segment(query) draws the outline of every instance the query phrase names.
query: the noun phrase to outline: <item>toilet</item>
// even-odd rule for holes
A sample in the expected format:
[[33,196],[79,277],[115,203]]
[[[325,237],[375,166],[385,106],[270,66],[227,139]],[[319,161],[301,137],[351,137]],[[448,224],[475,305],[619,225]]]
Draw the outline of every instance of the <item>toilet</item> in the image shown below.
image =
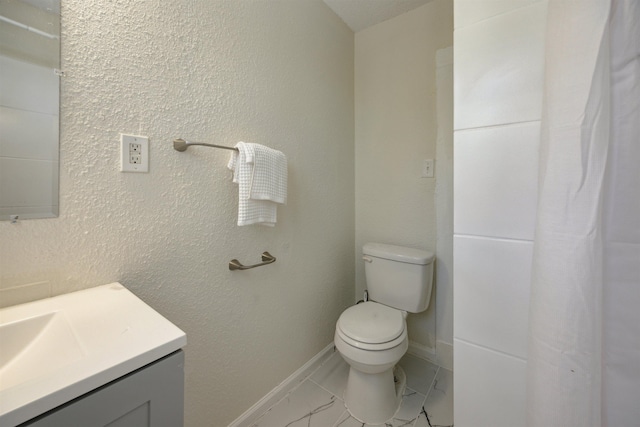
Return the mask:
[[427,309],[430,301],[433,279],[433,266],[435,255],[431,252],[416,249],[377,243],[368,243],[363,246],[363,259],[365,263],[365,275],[369,300],[346,309],[337,322],[334,340],[336,348],[350,367],[344,398],[345,405],[352,416],[363,423],[378,425],[390,420],[399,408],[406,385],[406,376],[400,367],[396,365],[408,349],[406,318],[408,313],[418,313]]

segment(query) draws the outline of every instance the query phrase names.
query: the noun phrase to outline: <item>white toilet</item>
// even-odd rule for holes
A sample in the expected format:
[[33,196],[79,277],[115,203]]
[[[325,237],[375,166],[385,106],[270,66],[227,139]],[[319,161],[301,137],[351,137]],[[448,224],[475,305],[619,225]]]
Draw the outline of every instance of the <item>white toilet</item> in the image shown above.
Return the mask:
[[351,307],[344,311],[337,322],[334,342],[337,349],[350,367],[349,375],[344,397],[345,405],[354,418],[366,424],[382,424],[391,419],[399,407],[406,384],[406,378],[401,368],[395,366],[408,349],[406,318],[408,312],[417,313],[424,311],[429,305],[432,287],[434,254],[427,251],[376,243],[367,243],[363,248],[368,295],[371,300]]

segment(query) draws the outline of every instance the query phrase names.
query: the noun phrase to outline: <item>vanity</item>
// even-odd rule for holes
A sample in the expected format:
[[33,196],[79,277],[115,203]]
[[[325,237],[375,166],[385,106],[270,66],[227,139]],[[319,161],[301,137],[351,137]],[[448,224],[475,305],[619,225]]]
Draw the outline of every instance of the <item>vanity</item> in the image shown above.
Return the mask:
[[7,427],[19,426],[48,427],[73,426],[150,427],[174,427],[183,425],[184,369],[184,354],[181,349],[186,345],[186,334],[119,283],[106,285],[6,308],[0,310],[0,426]]

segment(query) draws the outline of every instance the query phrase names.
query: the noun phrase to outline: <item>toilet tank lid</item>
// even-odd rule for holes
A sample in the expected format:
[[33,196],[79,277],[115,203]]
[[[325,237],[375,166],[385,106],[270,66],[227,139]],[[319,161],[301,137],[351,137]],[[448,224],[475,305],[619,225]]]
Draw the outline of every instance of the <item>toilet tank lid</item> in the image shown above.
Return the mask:
[[423,265],[429,264],[434,261],[435,255],[433,252],[412,248],[378,243],[368,243],[363,246],[363,254],[379,258],[380,258],[407,263]]

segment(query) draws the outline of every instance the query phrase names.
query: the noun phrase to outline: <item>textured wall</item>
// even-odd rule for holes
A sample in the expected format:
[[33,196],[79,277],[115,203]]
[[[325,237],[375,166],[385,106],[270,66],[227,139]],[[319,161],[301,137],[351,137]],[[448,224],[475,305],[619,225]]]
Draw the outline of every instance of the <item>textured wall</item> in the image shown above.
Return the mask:
[[[356,33],[355,41],[356,165],[356,298],[360,299],[365,286],[363,263],[360,258],[362,245],[368,241],[389,243],[436,251],[437,234],[435,196],[436,178],[420,178],[423,159],[435,159],[438,128],[436,90],[436,50],[451,46],[453,26],[452,3],[447,0],[437,0],[397,17]],[[435,297],[426,312],[409,316],[408,323],[411,342],[423,349],[433,349],[435,345],[435,301]]]
[[[63,4],[62,68],[68,73],[62,83],[60,174],[60,218],[0,224],[0,275],[2,288],[47,280],[54,295],[118,280],[187,332],[186,422],[188,426],[224,426],[333,340],[334,322],[353,297],[354,175],[353,33],[320,1],[212,1],[146,2],[66,0]],[[199,147],[180,154],[170,146],[174,137],[228,144],[241,140],[261,143],[283,151],[289,158],[289,204],[279,209],[279,222],[275,228],[235,226],[237,190],[225,165],[230,152]],[[119,132],[150,136],[150,174],[119,173]],[[245,272],[230,272],[226,265],[232,257],[251,264],[266,249],[279,259],[274,265]]]

